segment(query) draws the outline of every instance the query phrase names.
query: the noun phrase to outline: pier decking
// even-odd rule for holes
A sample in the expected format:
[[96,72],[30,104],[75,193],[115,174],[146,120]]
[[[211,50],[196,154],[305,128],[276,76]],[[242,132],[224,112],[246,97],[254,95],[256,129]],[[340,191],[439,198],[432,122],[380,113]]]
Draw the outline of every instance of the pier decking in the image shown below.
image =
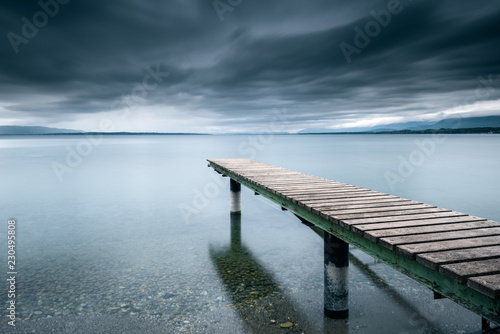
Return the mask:
[[[209,165],[219,173],[231,178],[231,189],[238,192],[241,184],[292,212],[297,216],[345,242],[353,245],[430,288],[438,295],[447,297],[492,322],[500,323],[500,224],[493,221],[374,191],[246,159],[208,159]],[[236,208],[240,210],[238,201]]]

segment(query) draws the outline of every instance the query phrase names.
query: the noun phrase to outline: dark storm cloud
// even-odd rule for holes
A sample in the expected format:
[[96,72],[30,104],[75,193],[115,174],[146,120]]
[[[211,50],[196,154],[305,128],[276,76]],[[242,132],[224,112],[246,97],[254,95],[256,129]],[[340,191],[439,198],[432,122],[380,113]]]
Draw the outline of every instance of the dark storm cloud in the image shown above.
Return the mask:
[[[0,106],[19,115],[20,120],[28,115],[45,118],[48,125],[62,119],[70,119],[72,114],[93,114],[119,107],[148,74],[147,67],[170,73],[159,85],[136,103],[146,106],[165,106],[179,108],[187,117],[210,117],[216,125],[226,126],[230,123],[251,127],[263,124],[273,109],[286,107],[290,128],[299,128],[321,123],[332,125],[370,115],[407,117],[444,110],[461,103],[461,97],[476,89],[478,75],[487,78],[489,74],[498,82],[500,70],[500,5],[494,1],[400,1],[359,1],[355,3],[340,1],[243,1],[224,13],[222,22],[211,1],[81,1],[73,0],[59,6],[55,15],[27,42],[13,47],[7,34],[12,33],[22,36],[23,16],[30,21],[42,8],[34,1],[11,1],[1,5],[2,34],[0,68]],[[366,23],[375,20],[370,11],[386,11],[397,4],[398,11],[364,47],[356,47],[356,27],[365,32]],[[342,42],[358,49],[346,59],[340,46]],[[498,99],[497,88],[487,99]]]

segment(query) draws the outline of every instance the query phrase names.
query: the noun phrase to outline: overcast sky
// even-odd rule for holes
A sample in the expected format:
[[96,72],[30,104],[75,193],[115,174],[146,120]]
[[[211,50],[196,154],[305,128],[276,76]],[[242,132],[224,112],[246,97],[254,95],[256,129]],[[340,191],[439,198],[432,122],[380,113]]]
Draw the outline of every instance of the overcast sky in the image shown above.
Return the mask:
[[401,121],[434,120],[453,116],[500,115],[500,1],[377,1],[289,0],[275,1],[245,0],[198,1],[192,0],[109,0],[105,1],[55,0],[28,1],[24,0],[7,0],[0,3],[0,125],[36,125],[88,130],[187,132],[269,131],[273,130],[296,131],[306,128],[341,128],[349,126],[367,126]]

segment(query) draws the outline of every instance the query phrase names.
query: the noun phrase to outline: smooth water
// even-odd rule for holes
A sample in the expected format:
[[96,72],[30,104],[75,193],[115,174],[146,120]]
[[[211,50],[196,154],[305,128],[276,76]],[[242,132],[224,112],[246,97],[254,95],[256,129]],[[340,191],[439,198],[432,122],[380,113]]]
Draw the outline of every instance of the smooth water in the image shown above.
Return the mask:
[[[421,135],[267,135],[263,136],[106,136],[102,138],[80,136],[0,137],[0,198],[3,227],[0,231],[2,257],[0,271],[7,278],[7,220],[14,218],[17,223],[16,328],[18,332],[56,333],[171,332],[226,333],[283,332],[280,323],[293,322],[292,332],[319,333],[468,333],[480,330],[480,317],[447,300],[434,300],[430,290],[355,249],[351,249],[350,284],[350,316],[348,321],[335,321],[323,318],[323,240],[291,214],[243,188],[241,222],[229,216],[229,182],[207,167],[206,158],[248,158],[323,177],[499,221],[500,176],[500,135],[448,135],[441,138]],[[7,323],[8,287],[5,283],[0,294],[2,320],[0,327],[2,333],[14,330]]]

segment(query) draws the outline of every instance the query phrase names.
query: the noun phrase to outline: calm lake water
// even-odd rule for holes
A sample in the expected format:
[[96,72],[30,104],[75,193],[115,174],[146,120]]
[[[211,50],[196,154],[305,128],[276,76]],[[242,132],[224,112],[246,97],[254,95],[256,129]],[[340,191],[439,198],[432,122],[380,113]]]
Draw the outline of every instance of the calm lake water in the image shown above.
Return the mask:
[[[229,181],[208,168],[206,158],[248,158],[347,183],[499,221],[500,177],[500,135],[448,135],[441,138],[421,135],[339,135],[287,136],[110,136],[90,138],[81,136],[0,137],[0,198],[3,227],[0,231],[2,257],[0,268],[2,277],[7,277],[7,220],[14,218],[17,223],[16,330],[20,332],[93,333],[136,332],[264,333],[285,332],[278,325],[293,322],[292,332],[321,333],[469,333],[480,330],[480,317],[447,300],[434,300],[430,290],[355,249],[351,249],[350,284],[350,316],[348,321],[336,321],[323,318],[323,278],[322,239],[291,214],[246,189],[242,189],[242,220],[231,220],[229,213]],[[7,323],[8,286],[4,283],[0,297],[2,306],[0,332],[15,332]]]

